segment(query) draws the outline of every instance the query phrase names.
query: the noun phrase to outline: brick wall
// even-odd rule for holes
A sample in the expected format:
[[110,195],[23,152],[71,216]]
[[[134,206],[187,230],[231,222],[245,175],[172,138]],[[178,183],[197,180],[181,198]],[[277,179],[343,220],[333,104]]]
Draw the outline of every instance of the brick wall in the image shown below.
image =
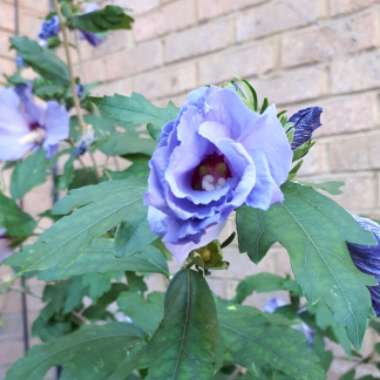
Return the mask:
[[[158,103],[164,103],[171,98],[179,105],[188,91],[203,84],[218,83],[240,76],[250,79],[261,94],[291,111],[307,105],[319,105],[324,108],[323,121],[324,127],[317,132],[318,143],[307,160],[302,173],[306,179],[337,179],[345,181],[345,193],[337,198],[341,204],[358,213],[380,217],[380,124],[379,102],[380,84],[380,0],[114,0],[113,3],[132,9],[136,19],[133,32],[116,32],[96,50],[81,42],[77,68],[87,82],[101,82],[97,91],[101,94],[140,92]],[[231,296],[238,278],[262,270],[284,273],[290,270],[286,255],[276,248],[258,267],[252,264],[233,247],[226,253],[231,263],[230,270],[214,274],[211,281],[214,288],[220,295]],[[8,298],[4,331],[0,330],[0,366],[22,353],[16,344],[19,339],[19,329],[15,324],[19,315],[18,296]],[[2,73],[13,69],[13,58],[4,48],[6,38],[12,33],[13,23],[12,1],[0,0],[0,67]],[[38,30],[38,16],[44,11],[42,3],[37,8],[32,0],[19,0],[22,10],[21,32],[36,34]],[[328,379],[333,379],[348,366],[345,361],[336,361]],[[266,297],[257,297],[253,300],[262,306]],[[364,351],[368,349],[374,337],[369,336]],[[8,348],[5,357],[2,345],[5,341]]]

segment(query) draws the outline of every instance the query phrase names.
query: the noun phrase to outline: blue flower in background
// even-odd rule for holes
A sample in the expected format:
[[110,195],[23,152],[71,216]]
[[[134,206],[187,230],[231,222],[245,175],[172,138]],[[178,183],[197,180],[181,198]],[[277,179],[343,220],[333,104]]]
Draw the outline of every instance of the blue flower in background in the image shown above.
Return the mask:
[[40,31],[38,36],[42,44],[46,44],[46,41],[50,38],[57,36],[60,31],[60,24],[58,16],[55,15],[50,18],[46,20],[45,19],[41,25]]
[[[313,345],[315,336],[315,332],[310,326],[303,322],[300,322],[294,326],[294,330],[295,329],[303,334],[306,339],[307,343],[310,349]],[[284,301],[283,299],[277,297],[273,297],[268,300],[264,306],[263,310],[268,313],[274,313],[281,307],[289,305],[289,304]],[[302,312],[301,311],[300,309],[298,313]]]
[[0,160],[9,161],[16,160],[22,158],[26,153],[35,148],[41,146],[45,149],[48,157],[54,154],[59,142],[68,137],[69,131],[69,115],[65,108],[58,103],[54,101],[47,102],[46,107],[38,106],[33,99],[31,91],[31,86],[25,85],[21,85],[14,88],[4,88],[0,89]]
[[370,246],[350,243],[347,244],[354,263],[361,271],[375,277],[379,285],[369,287],[373,306],[377,316],[380,316],[380,225],[369,219],[360,217],[355,217],[359,224],[367,231],[372,232],[378,244]]
[[310,107],[299,111],[290,117],[289,121],[294,124],[294,138],[292,144],[292,149],[294,150],[311,139],[312,135],[315,130],[321,126],[320,117],[323,110],[319,107]]
[[206,245],[217,238],[231,212],[243,204],[265,210],[274,203],[283,201],[283,194],[279,186],[286,181],[291,167],[293,154],[285,132],[278,118],[275,106],[268,107],[264,114],[259,114],[249,109],[233,89],[213,87],[203,87],[190,94],[187,101],[180,111],[178,117],[163,128],[158,146],[151,159],[148,193],[145,201],[149,205],[148,218],[152,230],[161,236],[166,246],[179,260],[183,260],[192,250]]

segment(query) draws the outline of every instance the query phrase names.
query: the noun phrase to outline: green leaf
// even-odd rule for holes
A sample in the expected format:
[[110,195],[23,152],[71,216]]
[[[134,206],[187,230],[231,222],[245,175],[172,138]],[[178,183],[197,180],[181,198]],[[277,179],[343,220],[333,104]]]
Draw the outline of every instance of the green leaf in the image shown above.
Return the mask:
[[70,27],[82,30],[89,32],[97,33],[106,32],[112,30],[127,29],[131,29],[133,21],[134,21],[132,17],[125,13],[121,7],[112,5],[107,5],[105,8],[87,13],[70,17],[68,21]]
[[200,273],[190,270],[182,270],[174,277],[169,286],[165,299],[164,318],[148,347],[144,358],[149,366],[149,371],[146,380],[160,380],[164,379],[179,380],[208,380],[214,375],[219,338],[218,324],[214,300],[206,281]]
[[13,237],[19,238],[23,238],[27,237],[31,235],[36,225],[36,223],[31,216],[22,211],[15,202],[15,201],[7,197],[0,192],[0,226],[5,228],[7,230],[7,234]]
[[84,187],[73,191],[65,198],[58,202],[54,210],[70,212],[74,208],[78,208],[71,214],[60,219],[48,230],[43,233],[35,244],[25,249],[20,253],[11,257],[8,263],[18,269],[18,274],[35,271],[49,270],[53,268],[69,267],[85,252],[94,239],[103,235],[123,221],[128,220],[131,214],[135,216],[145,214],[145,209],[143,203],[143,195],[145,187],[135,181],[129,180],[111,181]]
[[107,378],[119,364],[119,363],[130,355],[129,351],[141,342],[143,338],[143,334],[141,330],[131,324],[114,322],[102,326],[92,325],[85,326],[76,332],[53,340],[46,344],[36,346],[30,349],[27,356],[17,361],[7,373],[6,380],[41,380],[49,368],[59,365],[65,369],[69,370],[75,380],[86,380],[90,379],[99,380],[103,380]]
[[167,107],[163,108],[155,106],[140,94],[132,93],[132,96],[113,95],[115,96],[107,96],[100,98],[93,98],[94,102],[103,116],[111,118],[116,122],[122,125],[136,126],[140,125],[151,124],[150,129],[156,132],[152,134],[158,136],[159,132],[164,125],[170,121],[174,120],[177,116],[178,112],[178,108],[173,103],[169,103]]
[[149,173],[149,169],[148,164],[149,161],[147,157],[143,156],[138,158],[133,159],[133,164],[125,170],[121,171],[115,171],[107,170],[107,174],[111,179],[116,180],[132,178],[141,178],[145,182],[147,181]]
[[367,285],[375,284],[373,278],[360,272],[353,263],[346,245],[347,241],[360,244],[374,244],[372,236],[361,228],[351,215],[331,200],[318,193],[314,189],[293,183],[289,183],[283,187],[285,198],[284,202],[273,206],[270,210],[265,212],[255,209],[244,207],[237,211],[237,224],[239,239],[239,247],[241,252],[247,252],[254,262],[259,261],[276,241],[286,248],[290,256],[293,271],[297,281],[308,301],[316,311],[317,317],[329,311],[335,320],[336,324],[345,328],[347,335],[356,348],[360,346],[367,323],[367,319],[371,312],[371,304]]
[[68,70],[64,62],[57,57],[52,51],[43,48],[36,42],[26,37],[11,37],[11,45],[22,57],[27,65],[31,66],[34,70],[44,78],[67,86],[70,82]]
[[96,144],[99,149],[104,153],[109,156],[142,154],[142,155],[151,156],[154,150],[156,145],[153,139],[147,138],[142,138],[136,134],[132,133],[115,133],[110,136],[103,139]]
[[163,317],[164,309],[164,297],[163,293],[154,292],[149,294],[146,299],[141,293],[133,292],[122,292],[117,301],[119,307],[126,315],[132,319],[133,323],[141,328],[151,336],[156,330]]
[[250,295],[255,291],[259,293],[276,291],[283,290],[291,292],[300,295],[301,291],[297,283],[293,280],[289,278],[284,278],[274,274],[263,272],[255,275],[249,276],[240,281],[236,290],[235,302],[241,303]]
[[143,250],[134,252],[119,258],[116,255],[113,239],[100,238],[94,240],[90,246],[82,250],[74,260],[52,267],[45,271],[40,272],[38,276],[39,278],[47,281],[52,280],[59,280],[68,278],[74,276],[89,273],[104,273],[120,271],[132,271],[148,273],[161,273],[168,277],[169,273],[166,260],[161,252],[153,246],[146,246]]
[[147,213],[141,213],[134,215],[130,215],[128,221],[124,222],[120,225],[116,234],[115,247],[116,252],[117,256],[121,257],[129,254],[129,252],[135,252],[140,251],[157,239],[157,238],[151,231],[149,225],[147,221]]
[[221,332],[227,352],[231,354],[234,362],[246,367],[254,367],[260,372],[268,367],[283,372],[293,380],[325,380],[325,375],[320,365],[318,357],[308,348],[306,341],[302,334],[291,327],[288,321],[281,317],[261,312],[254,308],[218,301],[217,306]]
[[18,199],[22,198],[25,194],[35,187],[43,183],[48,175],[48,170],[50,165],[50,161],[46,159],[46,155],[44,151],[40,149],[26,158],[26,159],[17,163],[12,173],[10,190],[13,198]]

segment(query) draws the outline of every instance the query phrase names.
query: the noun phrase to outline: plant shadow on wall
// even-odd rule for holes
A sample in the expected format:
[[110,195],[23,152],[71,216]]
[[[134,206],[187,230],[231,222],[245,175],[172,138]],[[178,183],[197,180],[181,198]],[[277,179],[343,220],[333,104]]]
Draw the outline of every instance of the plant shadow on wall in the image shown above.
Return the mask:
[[[380,351],[379,344],[368,357],[358,353],[368,324],[380,334],[380,322],[375,318],[380,312],[380,226],[371,220],[352,215],[324,194],[339,192],[340,183],[301,183],[296,175],[313,144],[312,134],[320,125],[321,108],[306,108],[289,117],[265,99],[260,102],[252,85],[244,80],[235,80],[221,87],[205,86],[190,93],[180,110],[172,102],[163,108],[156,107],[140,94],[95,97],[91,95],[92,85],[84,85],[73,73],[69,34],[78,33],[94,47],[107,42],[107,34],[114,30],[132,28],[133,19],[117,6],[79,8],[71,1],[56,1],[54,10],[44,21],[37,41],[24,37],[12,37],[10,46],[17,51],[19,70],[7,79],[7,87],[0,90],[0,159],[3,163],[2,171],[11,173],[10,186],[0,192],[0,222],[2,238],[14,252],[3,264],[14,268],[14,279],[1,283],[1,292],[8,291],[19,277],[36,278],[46,283],[43,294],[44,306],[33,325],[33,334],[44,342],[34,347],[7,372],[6,380],[42,380],[50,367],[62,367],[61,379],[94,380],[170,379],[227,380],[237,379],[324,380],[334,356],[327,348],[328,341],[340,344],[355,367],[341,379],[357,379],[354,368],[363,362],[378,365],[375,353]],[[240,282],[232,299],[222,299],[213,294],[207,283],[207,276],[214,270],[229,270],[222,252],[236,237],[241,254],[249,256],[253,263],[260,262],[273,244],[280,243],[289,254],[294,276],[282,277],[269,273],[261,273],[247,277]],[[53,206],[34,218],[18,207],[24,196],[51,177],[61,197]],[[243,303],[252,293],[277,291],[288,291],[290,302],[286,305],[273,301],[263,311]],[[154,273],[169,279],[167,293],[149,291],[146,278]],[[130,163],[126,170],[113,170],[98,161],[97,152]],[[232,213],[236,213],[236,230],[225,242],[218,241],[221,230]],[[167,262],[173,256],[183,266],[176,274],[169,273]],[[36,80],[25,80],[22,73],[25,67],[35,70]],[[41,220],[51,219],[52,227],[40,233]],[[65,62],[55,54],[60,46],[65,51]],[[370,375],[361,379],[376,379]]]

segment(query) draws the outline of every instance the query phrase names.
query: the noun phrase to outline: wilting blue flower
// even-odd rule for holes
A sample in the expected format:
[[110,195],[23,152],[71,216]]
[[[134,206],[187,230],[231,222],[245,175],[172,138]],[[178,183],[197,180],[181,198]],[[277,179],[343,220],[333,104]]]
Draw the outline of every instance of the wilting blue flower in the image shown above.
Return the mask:
[[23,57],[21,55],[17,54],[16,57],[16,67],[19,69],[23,68],[25,65],[25,63]]
[[[314,342],[315,332],[310,326],[303,322],[302,322],[295,325],[294,329],[302,333],[306,339],[308,346],[311,348]],[[273,313],[278,309],[284,306],[288,305],[285,301],[280,298],[276,297],[273,297],[268,300],[264,306],[263,310],[268,313]],[[298,313],[302,312],[301,311],[300,309]]]
[[287,303],[283,300],[277,297],[271,297],[265,304],[263,310],[268,313],[273,313],[279,308],[286,305]]
[[74,151],[74,157],[78,157],[82,155],[87,152],[88,149],[94,141],[95,137],[94,133],[91,129],[90,131],[86,132],[80,139]]
[[29,151],[39,146],[43,147],[50,157],[55,151],[59,142],[68,137],[69,129],[69,116],[65,108],[54,101],[47,102],[46,108],[36,104],[33,99],[30,86],[26,85],[19,85],[15,89],[9,88],[0,88],[0,160],[9,161],[19,159]]
[[55,15],[50,18],[46,20],[45,19],[41,25],[40,31],[38,36],[42,43],[45,44],[48,39],[57,36],[60,30],[60,24],[58,16]]
[[[82,39],[84,39],[93,46],[95,47],[101,44],[105,39],[105,37],[95,33],[86,31],[84,30],[80,30],[80,35]],[[85,7],[85,9],[84,14],[85,14],[97,11],[99,8],[97,4],[95,3],[87,3]]]
[[82,98],[85,92],[85,88],[81,83],[77,83],[79,84],[76,84],[76,92],[78,97],[81,98]]
[[165,245],[179,260],[183,260],[190,251],[207,244],[216,239],[232,211],[244,204],[265,210],[275,203],[284,200],[279,186],[286,181],[292,163],[292,152],[286,135],[278,118],[275,106],[271,106],[262,114],[255,113],[247,107],[233,89],[213,87],[203,87],[190,94],[187,101],[180,111],[178,117],[163,128],[158,146],[151,159],[148,193],[146,195],[146,202],[149,206],[148,217],[152,230],[163,238]]
[[6,229],[1,227],[0,228],[0,263],[2,262],[8,257],[12,255],[12,251],[9,245],[9,242],[6,233]]
[[373,233],[378,245],[363,245],[348,243],[348,247],[353,261],[358,268],[365,273],[366,273],[375,277],[379,285],[369,287],[373,306],[377,316],[380,316],[380,225],[369,219],[360,217],[356,217],[357,222],[366,230]]
[[99,35],[95,33],[82,30],[80,30],[80,35],[82,39],[84,39],[93,46],[96,47],[101,44],[104,40],[104,37]]
[[319,107],[309,107],[311,108],[306,108],[299,111],[290,117],[289,121],[294,124],[294,138],[292,144],[292,149],[294,150],[311,139],[312,135],[315,130],[321,126],[320,117],[323,110]]

